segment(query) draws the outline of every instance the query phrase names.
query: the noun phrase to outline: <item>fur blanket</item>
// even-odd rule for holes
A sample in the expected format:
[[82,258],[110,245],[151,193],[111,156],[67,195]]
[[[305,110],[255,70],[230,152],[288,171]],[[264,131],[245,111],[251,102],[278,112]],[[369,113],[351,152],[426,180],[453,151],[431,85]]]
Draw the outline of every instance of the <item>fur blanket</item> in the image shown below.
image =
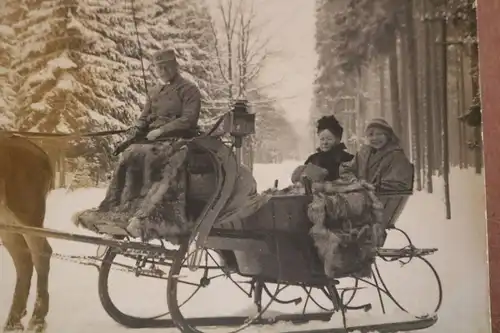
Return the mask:
[[[308,216],[313,225],[309,232],[320,257],[323,262],[326,275],[332,278],[348,275],[358,277],[366,277],[371,275],[371,265],[374,261],[379,238],[384,236],[383,223],[383,205],[375,195],[373,186],[363,181],[348,182],[340,180],[330,182],[313,182],[313,199],[308,208]],[[271,189],[265,192],[274,195],[292,195],[305,193],[303,186],[297,183],[289,187],[278,191]]]
[[123,154],[104,199],[98,208],[83,211],[74,216],[74,222],[78,225],[91,229],[94,223],[110,223],[122,226],[133,236],[145,239],[176,237],[188,233],[193,226],[193,222],[188,219],[185,214],[186,200],[186,170],[185,166],[188,150],[184,140],[157,142],[149,144],[135,144],[128,148]]
[[309,233],[313,239],[319,255],[324,263],[325,272],[328,276],[333,278],[348,274],[359,277],[365,277],[371,275],[371,265],[375,258],[377,245],[380,237],[383,237],[383,206],[374,193],[374,187],[363,181],[348,184],[340,181],[317,184],[313,199],[308,208],[308,215],[313,224]]
[[[197,201],[206,202],[212,194],[215,179],[209,166],[193,165],[185,140],[132,145],[124,152],[107,191],[105,198],[98,207],[77,213],[73,218],[75,224],[94,231],[96,224],[110,224],[117,225],[126,230],[131,236],[139,237],[143,240],[160,238],[176,243],[179,236],[189,235],[195,225],[196,217],[191,214],[185,214],[187,209],[200,211],[202,207],[189,207],[188,199],[193,198]],[[230,197],[219,217],[218,223],[244,218],[252,214],[268,201],[268,196],[257,194],[256,183],[250,171],[243,167],[238,170],[237,180]],[[194,170],[206,169],[201,175]]]

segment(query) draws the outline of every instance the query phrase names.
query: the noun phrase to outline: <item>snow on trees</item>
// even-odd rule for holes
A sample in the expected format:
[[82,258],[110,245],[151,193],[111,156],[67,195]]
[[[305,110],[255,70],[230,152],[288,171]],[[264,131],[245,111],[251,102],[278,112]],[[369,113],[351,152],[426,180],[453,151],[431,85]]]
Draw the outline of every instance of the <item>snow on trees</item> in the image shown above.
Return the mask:
[[[99,18],[91,1],[43,1],[36,10],[30,11],[26,18],[16,23],[19,52],[14,68],[22,80],[17,90],[17,99],[18,111],[16,123],[18,129],[32,131],[73,133],[125,128],[130,119],[127,107],[116,88],[117,83],[125,81],[126,68],[119,62],[120,58],[106,52],[115,49],[113,42],[103,37],[99,30],[93,30],[90,22]],[[60,146],[68,156],[80,155],[84,150],[87,156],[98,154],[102,168],[110,168],[109,159],[105,157],[110,153],[112,142],[118,138],[111,137],[69,141],[69,147]]]
[[15,58],[15,38],[16,38],[14,29],[10,25],[10,19],[17,16],[20,13],[16,13],[14,9],[12,0],[4,0],[0,2],[0,129],[7,129],[12,127],[15,116],[15,97],[14,84],[15,76],[11,68],[13,59]]
[[10,128],[14,119],[14,105],[15,93],[12,86],[12,78],[10,66],[13,53],[13,48],[12,41],[15,35],[13,29],[4,25],[0,25],[0,128]]
[[[11,68],[10,75],[18,79],[11,89],[9,80],[1,79],[0,109],[5,116],[0,125],[5,126],[13,120],[12,110],[16,110],[15,129],[46,132],[92,132],[114,129],[124,129],[131,125],[143,108],[148,88],[158,83],[154,71],[149,70],[151,54],[167,44],[174,46],[178,51],[180,64],[186,75],[199,85],[204,99],[202,118],[212,119],[221,112],[212,108],[209,102],[218,98],[213,85],[215,60],[208,11],[194,0],[184,1],[145,0],[132,2],[127,0],[49,0],[26,3],[8,0],[1,3],[1,8],[6,10],[7,2],[15,14],[13,22],[8,22],[0,30],[0,75],[5,75],[5,68]],[[109,153],[113,146],[120,138],[116,136],[72,141],[66,157],[86,156],[89,163],[97,169],[110,169]],[[15,41],[16,55],[12,57],[15,61],[9,62],[9,41]],[[15,35],[13,39],[8,32]]]
[[[27,18],[17,24],[19,44],[21,50],[15,66],[16,71],[24,78],[18,90],[18,98],[19,112],[17,122],[18,127],[25,130],[71,132],[123,128],[123,120],[113,111],[121,106],[113,93],[111,76],[115,73],[119,73],[119,65],[114,65],[101,54],[91,49],[99,34],[87,28],[82,21],[86,19],[78,9],[83,3],[52,1],[44,1],[38,10],[30,12]],[[111,42],[108,47],[113,48]]]

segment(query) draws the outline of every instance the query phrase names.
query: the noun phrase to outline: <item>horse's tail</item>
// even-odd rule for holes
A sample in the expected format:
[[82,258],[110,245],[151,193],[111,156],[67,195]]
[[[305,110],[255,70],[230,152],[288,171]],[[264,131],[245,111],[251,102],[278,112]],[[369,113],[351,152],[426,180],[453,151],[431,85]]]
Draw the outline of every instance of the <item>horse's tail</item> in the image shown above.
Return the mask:
[[10,176],[10,169],[11,163],[10,156],[4,147],[0,144],[0,204],[2,205],[6,204],[7,196],[7,183],[6,183]]
[[7,174],[4,173],[5,167],[1,167],[4,161],[1,161],[0,164],[0,224],[6,223],[9,224],[15,223],[16,219],[17,220],[8,206],[7,193]]
[[6,187],[5,180],[2,178],[0,178],[0,205],[5,205],[6,203]]

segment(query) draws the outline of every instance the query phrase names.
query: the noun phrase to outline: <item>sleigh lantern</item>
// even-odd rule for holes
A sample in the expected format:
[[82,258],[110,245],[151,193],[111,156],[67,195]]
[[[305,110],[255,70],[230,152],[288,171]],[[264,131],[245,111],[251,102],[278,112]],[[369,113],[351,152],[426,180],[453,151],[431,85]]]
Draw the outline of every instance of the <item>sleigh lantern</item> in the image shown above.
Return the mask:
[[223,123],[223,129],[225,133],[228,133],[235,138],[235,148],[241,148],[243,136],[244,137],[255,133],[255,114],[250,113],[248,110],[248,102],[245,100],[237,100],[234,105],[232,110],[226,114]]

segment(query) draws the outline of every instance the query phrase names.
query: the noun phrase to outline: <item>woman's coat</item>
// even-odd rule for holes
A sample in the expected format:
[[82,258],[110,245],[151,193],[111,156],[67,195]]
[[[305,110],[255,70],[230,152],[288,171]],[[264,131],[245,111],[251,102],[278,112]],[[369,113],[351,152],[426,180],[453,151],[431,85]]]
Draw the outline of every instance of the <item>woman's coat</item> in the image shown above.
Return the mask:
[[369,146],[363,146],[357,153],[351,162],[343,164],[341,168],[341,178],[348,179],[353,177],[364,180],[374,185],[379,192],[394,191],[408,191],[413,189],[413,166],[406,156],[402,148],[395,144],[390,143],[380,150],[376,150]]

